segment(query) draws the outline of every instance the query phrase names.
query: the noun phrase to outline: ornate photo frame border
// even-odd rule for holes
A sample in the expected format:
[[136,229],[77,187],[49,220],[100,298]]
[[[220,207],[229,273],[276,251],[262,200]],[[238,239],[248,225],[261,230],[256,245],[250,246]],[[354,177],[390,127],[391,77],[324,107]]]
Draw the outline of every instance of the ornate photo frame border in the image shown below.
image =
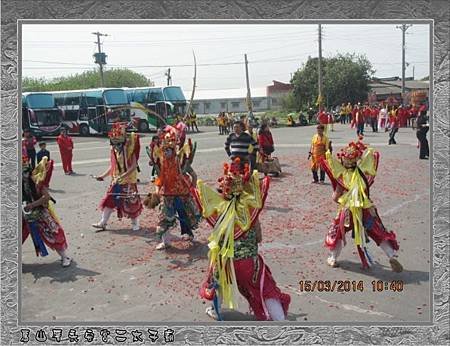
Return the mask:
[[[168,343],[171,339],[166,337],[166,332],[171,331],[175,343],[208,344],[334,344],[357,343],[388,344],[449,344],[449,216],[450,212],[449,169],[450,137],[449,126],[449,98],[450,68],[449,61],[450,11],[448,1],[443,0],[417,1],[298,1],[271,2],[267,0],[247,2],[234,0],[226,2],[201,0],[195,1],[99,1],[91,0],[73,1],[2,1],[1,22],[2,55],[1,60],[1,128],[0,137],[1,173],[0,183],[1,189],[1,315],[2,323],[0,345],[17,344],[24,340],[23,330],[30,330],[29,344],[41,344],[37,337],[43,329],[49,336],[55,328],[70,328],[81,335],[88,328],[100,332],[109,328],[112,332],[108,343],[121,344],[118,332],[124,330],[131,336],[136,329],[148,335],[145,342]],[[276,23],[291,20],[314,23],[323,20],[347,23],[351,20],[404,20],[432,20],[433,57],[430,91],[432,95],[432,129],[431,133],[432,157],[432,204],[431,208],[432,224],[432,282],[433,318],[430,324],[399,325],[377,324],[348,324],[250,323],[239,323],[235,322],[199,324],[186,323],[138,325],[130,323],[109,325],[92,323],[87,326],[83,323],[78,324],[38,325],[23,325],[20,320],[19,283],[20,277],[19,206],[18,199],[20,191],[18,175],[19,163],[19,130],[20,122],[18,100],[20,89],[20,51],[19,34],[21,23],[43,20],[57,22],[82,20],[106,20],[173,20],[189,22],[204,20],[215,22],[231,21]],[[52,339],[46,340],[46,344],[67,344],[74,340],[67,338],[59,341]],[[153,342],[151,336],[155,332],[161,336]],[[104,342],[101,332],[94,341]]]

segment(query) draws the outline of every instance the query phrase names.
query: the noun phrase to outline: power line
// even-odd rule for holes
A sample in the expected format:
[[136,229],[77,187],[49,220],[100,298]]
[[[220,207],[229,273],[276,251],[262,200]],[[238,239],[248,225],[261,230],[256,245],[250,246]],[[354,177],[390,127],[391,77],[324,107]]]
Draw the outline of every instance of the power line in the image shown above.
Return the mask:
[[[169,64],[165,65],[110,65],[108,66],[115,67],[140,68],[151,68],[174,67],[190,67],[195,66],[192,64]],[[301,60],[300,57],[296,58],[292,56],[288,56],[293,58],[287,59],[280,59],[283,57],[264,59],[260,60],[248,61],[251,63],[257,63],[284,62]],[[24,60],[24,62],[32,62],[53,64],[72,65],[77,65],[76,69],[77,68],[90,67],[93,65],[83,65],[74,63],[70,63],[50,61]],[[234,62],[210,63],[197,64],[197,66],[219,66],[238,65],[242,65],[246,63],[239,61]],[[54,68],[69,69],[73,67],[64,68],[60,67],[42,67],[42,69],[48,68],[56,69]],[[29,69],[41,69],[41,67],[23,67]]]
[[[285,37],[298,37],[298,35],[307,34],[311,34],[314,32],[287,32],[289,33],[271,34],[265,34],[248,36],[238,35],[240,36],[212,37],[207,37],[200,39],[185,39],[159,40],[113,40],[109,43],[155,43],[159,44],[172,43],[184,43],[201,42],[205,42],[222,40],[243,40],[256,38],[261,40],[263,43],[269,39],[275,39]],[[70,41],[70,42],[61,40],[39,41],[34,41],[32,40],[28,41],[24,40],[23,43],[28,44],[33,43],[31,44],[63,43],[67,44],[68,43],[72,44],[79,43],[88,43],[88,40],[76,41]],[[150,35],[155,33],[149,32]]]

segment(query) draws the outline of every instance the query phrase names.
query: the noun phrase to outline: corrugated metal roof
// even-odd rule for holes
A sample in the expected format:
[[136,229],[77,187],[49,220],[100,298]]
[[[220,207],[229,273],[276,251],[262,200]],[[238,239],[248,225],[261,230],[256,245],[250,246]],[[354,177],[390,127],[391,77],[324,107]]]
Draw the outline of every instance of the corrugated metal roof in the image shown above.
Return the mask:
[[[202,100],[225,99],[231,99],[246,98],[247,94],[247,90],[243,88],[241,89],[233,89],[211,90],[206,90],[196,89],[195,92],[194,100]],[[251,88],[251,94],[252,98],[261,97],[267,97],[266,88]],[[185,92],[186,97],[190,97],[191,91],[190,89]]]
[[[401,87],[402,83],[400,79],[400,81],[379,81],[369,84],[371,91],[375,92],[380,95],[393,94],[401,94]],[[421,89],[419,90],[425,89],[429,89],[429,81],[421,81],[413,80],[409,81],[405,80],[405,88],[414,90]]]
[[[428,89],[429,87],[429,81],[408,80],[407,80],[405,80],[405,87],[411,89]],[[390,81],[382,82],[382,84],[389,85],[391,85],[401,87],[402,85],[402,81],[400,80],[398,81]]]

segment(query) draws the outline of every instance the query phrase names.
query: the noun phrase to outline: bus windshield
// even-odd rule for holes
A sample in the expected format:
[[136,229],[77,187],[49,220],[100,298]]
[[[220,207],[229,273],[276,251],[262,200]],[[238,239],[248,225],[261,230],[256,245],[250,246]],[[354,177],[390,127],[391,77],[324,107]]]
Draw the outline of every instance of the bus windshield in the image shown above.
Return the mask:
[[125,92],[123,90],[117,89],[115,90],[108,90],[104,91],[104,97],[106,106],[107,105],[121,105],[128,104],[128,99]]
[[150,88],[148,92],[148,102],[151,103],[155,103],[160,101],[164,101],[164,96],[162,91],[161,88]]
[[180,87],[166,87],[165,86],[164,91],[165,100],[173,103],[176,102],[186,102],[185,96],[184,95]]
[[34,94],[30,95],[27,95],[26,99],[28,107],[31,109],[42,109],[55,108],[55,102],[53,96],[50,94]]
[[40,126],[50,126],[59,125],[61,122],[60,116],[59,112],[53,111],[45,112],[47,111],[41,112],[39,111],[36,113],[37,117],[37,124]]

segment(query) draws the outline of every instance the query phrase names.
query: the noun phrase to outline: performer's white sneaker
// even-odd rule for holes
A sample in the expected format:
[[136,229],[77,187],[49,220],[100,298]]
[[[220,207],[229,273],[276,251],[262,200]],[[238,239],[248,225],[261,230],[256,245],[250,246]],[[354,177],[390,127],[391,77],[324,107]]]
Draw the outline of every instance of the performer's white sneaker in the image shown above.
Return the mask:
[[66,257],[62,258],[62,267],[67,267],[71,265],[72,259],[70,257],[64,256]]
[[209,317],[217,321],[218,319],[217,313],[216,313],[214,308],[211,306],[207,308],[205,312]]
[[97,223],[93,224],[92,223],[92,227],[95,227],[93,228],[104,230],[102,231],[106,230],[106,224],[104,224],[100,222]]
[[156,247],[157,250],[163,250],[169,247],[170,247],[170,233],[167,232],[163,234],[161,238],[162,238],[161,244],[160,242]]
[[327,264],[332,267],[334,268],[339,266],[337,262],[336,263],[336,259],[332,257],[328,257],[327,260]]
[[136,222],[132,223],[132,230],[135,231],[139,231],[140,229],[139,221],[137,219]]
[[162,242],[160,243],[156,246],[157,251],[158,250],[163,250],[169,247],[169,244],[167,244],[163,242]]

